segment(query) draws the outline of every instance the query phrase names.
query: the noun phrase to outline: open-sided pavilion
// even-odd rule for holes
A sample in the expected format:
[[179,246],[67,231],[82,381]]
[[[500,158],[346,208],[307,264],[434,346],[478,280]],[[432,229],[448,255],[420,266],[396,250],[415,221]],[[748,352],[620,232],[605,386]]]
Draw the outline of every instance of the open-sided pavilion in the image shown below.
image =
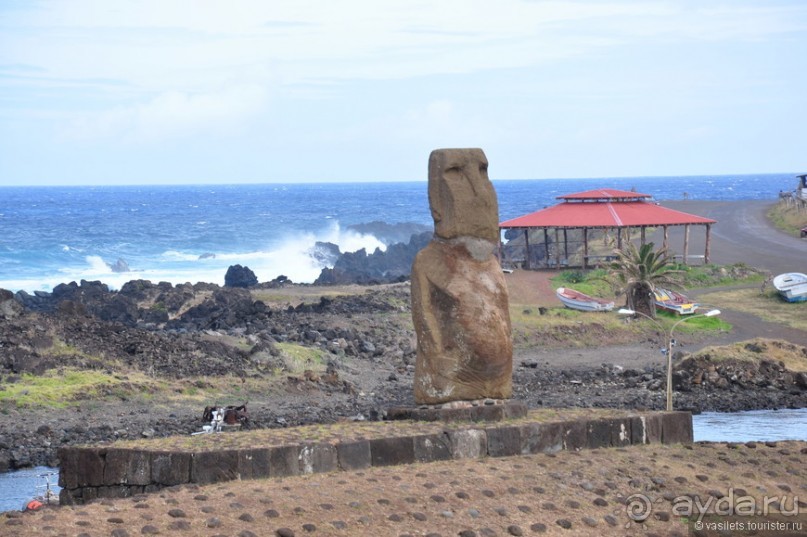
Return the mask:
[[[580,230],[582,234],[582,262],[578,264],[585,269],[602,261],[610,260],[611,255],[589,255],[589,230],[616,230],[617,248],[622,249],[623,240],[630,240],[631,229],[639,229],[641,245],[646,242],[646,229],[651,228],[663,228],[663,247],[669,250],[669,228],[673,226],[684,226],[683,253],[679,256],[685,265],[690,258],[702,258],[704,263],[709,263],[711,226],[717,222],[711,219],[667,208],[650,201],[651,195],[628,191],[609,189],[598,189],[556,197],[563,202],[550,207],[499,223],[500,230],[523,230],[526,250],[525,268],[530,268],[530,231],[543,230],[545,245],[550,245],[550,232],[556,245],[553,253],[545,246],[544,251],[545,266],[565,267],[570,265],[570,257],[568,235],[569,230]],[[690,226],[704,226],[706,235],[704,256],[690,256],[688,252]]]

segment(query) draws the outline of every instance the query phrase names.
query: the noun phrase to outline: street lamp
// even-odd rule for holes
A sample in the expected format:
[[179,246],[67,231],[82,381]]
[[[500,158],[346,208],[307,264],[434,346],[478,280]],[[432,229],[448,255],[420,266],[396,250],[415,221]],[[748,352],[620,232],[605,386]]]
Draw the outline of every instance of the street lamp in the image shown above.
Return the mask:
[[673,411],[672,392],[672,357],[673,333],[676,327],[683,322],[698,317],[711,317],[720,315],[720,310],[716,309],[711,310],[702,314],[698,314],[682,318],[673,324],[668,331],[655,319],[644,313],[625,308],[618,310],[619,315],[640,315],[650,320],[656,324],[665,336],[666,340],[667,370],[666,375],[666,411]]

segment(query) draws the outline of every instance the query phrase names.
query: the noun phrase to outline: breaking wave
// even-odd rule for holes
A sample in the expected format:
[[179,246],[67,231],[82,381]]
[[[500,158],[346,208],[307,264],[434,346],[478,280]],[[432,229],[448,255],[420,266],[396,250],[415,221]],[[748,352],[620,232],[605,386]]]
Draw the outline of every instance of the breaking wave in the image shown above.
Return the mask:
[[311,283],[318,277],[322,269],[330,265],[323,263],[322,257],[312,256],[317,242],[326,242],[338,245],[341,252],[352,252],[365,248],[369,254],[378,249],[385,250],[385,245],[374,235],[360,233],[341,227],[338,221],[329,220],[327,226],[319,232],[303,232],[290,235],[264,248],[240,251],[179,250],[166,250],[157,255],[137,255],[124,258],[131,270],[127,272],[114,272],[110,266],[119,258],[109,256],[87,255],[82,258],[80,264],[75,263],[58,269],[49,274],[16,279],[0,280],[0,287],[12,290],[39,291],[51,291],[57,284],[83,280],[103,282],[113,289],[117,289],[130,280],[143,279],[155,282],[169,282],[173,284],[206,282],[223,285],[227,267],[237,264],[249,267],[262,283],[283,275],[297,283]]

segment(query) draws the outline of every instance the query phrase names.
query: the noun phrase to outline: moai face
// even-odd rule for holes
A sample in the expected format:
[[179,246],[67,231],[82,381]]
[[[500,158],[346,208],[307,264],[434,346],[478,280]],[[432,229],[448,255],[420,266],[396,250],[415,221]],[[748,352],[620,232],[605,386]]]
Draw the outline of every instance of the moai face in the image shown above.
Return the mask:
[[435,234],[441,238],[448,239],[464,236],[470,236],[498,243],[499,238],[498,217],[498,206],[496,194],[487,174],[488,161],[482,149],[471,149],[440,149],[432,151],[429,161],[429,183],[428,187],[430,208],[435,224]]

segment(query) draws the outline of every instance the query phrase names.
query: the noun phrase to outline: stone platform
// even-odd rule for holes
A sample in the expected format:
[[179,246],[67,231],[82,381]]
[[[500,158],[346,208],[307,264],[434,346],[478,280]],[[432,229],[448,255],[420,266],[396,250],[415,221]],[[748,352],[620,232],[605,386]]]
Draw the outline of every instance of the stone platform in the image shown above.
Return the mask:
[[693,438],[691,413],[685,412],[657,412],[641,413],[588,409],[553,410],[531,410],[525,417],[497,422],[417,422],[413,421],[347,422],[280,429],[269,429],[119,442],[110,445],[65,447],[59,450],[61,503],[78,504],[100,498],[125,497],[189,483],[208,484],[232,480],[268,478],[337,471],[353,471],[371,467],[473,458],[494,457],[658,443],[691,443]]
[[391,420],[403,420],[457,422],[465,421],[472,422],[497,422],[509,419],[517,419],[526,417],[528,413],[528,407],[522,402],[507,400],[494,400],[488,399],[477,401],[464,401],[448,403],[440,405],[428,405],[417,407],[396,407],[388,409],[386,419]]

